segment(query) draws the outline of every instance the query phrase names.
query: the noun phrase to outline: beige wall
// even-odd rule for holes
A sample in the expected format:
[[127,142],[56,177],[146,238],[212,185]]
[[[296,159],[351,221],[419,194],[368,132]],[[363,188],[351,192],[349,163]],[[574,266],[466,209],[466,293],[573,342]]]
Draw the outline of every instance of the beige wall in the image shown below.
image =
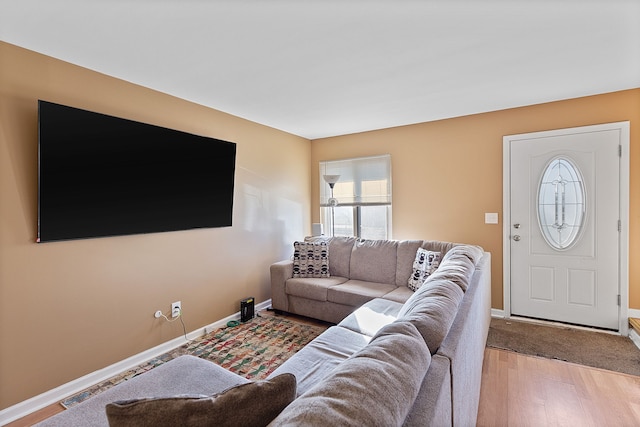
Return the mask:
[[[640,258],[640,89],[626,91],[413,125],[312,141],[312,221],[319,222],[318,161],[391,153],[392,159],[393,202],[393,239],[431,239],[466,242],[480,245],[492,253],[492,308],[503,308],[502,253],[502,188],[503,136],[507,135],[621,121],[631,121],[630,234],[630,308],[640,309],[640,265],[634,261]],[[484,212],[499,212],[501,224],[495,225],[484,224]]]
[[[179,336],[182,332],[179,323],[169,324],[152,318],[156,309],[168,310],[170,302],[181,299],[188,332],[236,312],[239,299],[251,295],[261,302],[269,298],[268,264],[291,255],[290,243],[308,233],[311,222],[319,222],[317,161],[390,153],[393,167],[393,237],[452,240],[479,244],[493,253],[493,308],[502,308],[502,225],[484,225],[484,212],[502,212],[502,139],[504,135],[625,120],[631,120],[631,148],[630,307],[640,309],[640,264],[632,262],[640,256],[640,198],[632,197],[640,192],[640,89],[321,140],[313,142],[0,42],[0,410],[64,383]],[[37,203],[37,102],[38,98],[236,142],[238,149],[233,227],[41,244],[35,244]]]
[[[310,233],[310,141],[0,42],[0,410],[174,338],[183,334],[179,322],[170,324],[152,317],[155,310],[169,311],[171,301],[181,300],[188,332],[237,312],[241,298],[253,295],[259,303],[270,298],[269,264],[289,256],[291,242]],[[211,229],[36,244],[37,208],[37,102],[38,98],[238,143],[233,227]]]

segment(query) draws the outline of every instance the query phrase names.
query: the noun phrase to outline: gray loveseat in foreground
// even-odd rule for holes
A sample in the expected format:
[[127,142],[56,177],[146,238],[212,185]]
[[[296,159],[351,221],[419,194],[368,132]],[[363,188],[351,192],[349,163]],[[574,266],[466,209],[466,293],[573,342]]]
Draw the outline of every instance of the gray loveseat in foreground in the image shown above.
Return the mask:
[[[331,327],[273,372],[265,383],[295,376],[293,397],[298,396],[277,417],[260,420],[274,426],[328,425],[381,426],[402,425],[467,426],[476,425],[483,357],[490,316],[490,254],[477,247],[438,242],[407,241],[403,242],[373,241],[363,247],[369,250],[383,249],[387,253],[395,245],[395,275],[410,276],[413,262],[403,256],[414,257],[419,246],[443,251],[440,265],[417,291],[388,288],[389,283],[370,282],[377,293],[389,289],[384,295],[366,296],[361,307],[337,308],[345,313],[336,326]],[[108,425],[104,406],[116,400],[195,394],[210,395],[236,385],[246,386],[248,381],[210,362],[189,356],[183,356],[104,392],[46,421],[43,425]],[[358,276],[341,282],[353,280],[343,301],[358,301],[357,289],[365,288],[367,282]],[[210,412],[211,425],[221,425],[220,413],[229,421],[229,413],[218,408]],[[247,407],[234,407],[231,413],[259,411],[260,405],[252,405],[250,394]],[[370,253],[364,258],[374,263],[370,268],[391,269]],[[290,269],[286,262],[272,265],[272,277],[282,277],[281,269]],[[311,310],[315,300],[322,306],[324,302],[314,295],[304,306]],[[328,246],[331,267],[332,246]],[[269,397],[260,399],[261,404],[269,401]],[[324,307],[336,307],[336,301]],[[327,296],[332,287],[325,286]],[[239,405],[235,396],[231,404]],[[348,239],[334,243],[345,244]]]

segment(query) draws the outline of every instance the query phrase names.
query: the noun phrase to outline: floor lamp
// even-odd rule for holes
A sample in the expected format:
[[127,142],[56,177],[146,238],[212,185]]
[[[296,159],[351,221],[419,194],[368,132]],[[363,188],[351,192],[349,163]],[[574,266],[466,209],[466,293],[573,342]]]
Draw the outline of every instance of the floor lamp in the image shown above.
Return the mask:
[[332,237],[336,236],[335,235],[335,217],[334,208],[338,205],[338,201],[334,197],[333,193],[335,184],[339,181],[340,175],[323,175],[324,180],[327,182],[330,187],[331,192],[331,196],[328,200],[328,205],[331,206],[332,222],[331,221],[332,233]]

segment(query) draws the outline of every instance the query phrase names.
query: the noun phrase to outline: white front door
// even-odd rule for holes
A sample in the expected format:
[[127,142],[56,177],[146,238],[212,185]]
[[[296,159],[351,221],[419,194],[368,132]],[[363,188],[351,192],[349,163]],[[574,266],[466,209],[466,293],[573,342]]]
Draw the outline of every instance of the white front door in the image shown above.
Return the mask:
[[515,315],[618,330],[620,311],[620,188],[621,130],[602,125],[504,137],[505,149],[509,151],[509,189],[508,208],[509,232],[505,238],[509,240],[510,312]]

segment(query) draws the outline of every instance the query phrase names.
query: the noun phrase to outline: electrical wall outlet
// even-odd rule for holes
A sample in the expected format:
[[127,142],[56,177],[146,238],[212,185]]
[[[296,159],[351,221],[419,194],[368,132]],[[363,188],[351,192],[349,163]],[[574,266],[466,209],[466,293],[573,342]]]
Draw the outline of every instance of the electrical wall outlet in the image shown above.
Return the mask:
[[181,301],[176,301],[178,302],[173,302],[171,305],[171,314],[172,318],[176,318],[176,317],[180,316],[181,312]]

